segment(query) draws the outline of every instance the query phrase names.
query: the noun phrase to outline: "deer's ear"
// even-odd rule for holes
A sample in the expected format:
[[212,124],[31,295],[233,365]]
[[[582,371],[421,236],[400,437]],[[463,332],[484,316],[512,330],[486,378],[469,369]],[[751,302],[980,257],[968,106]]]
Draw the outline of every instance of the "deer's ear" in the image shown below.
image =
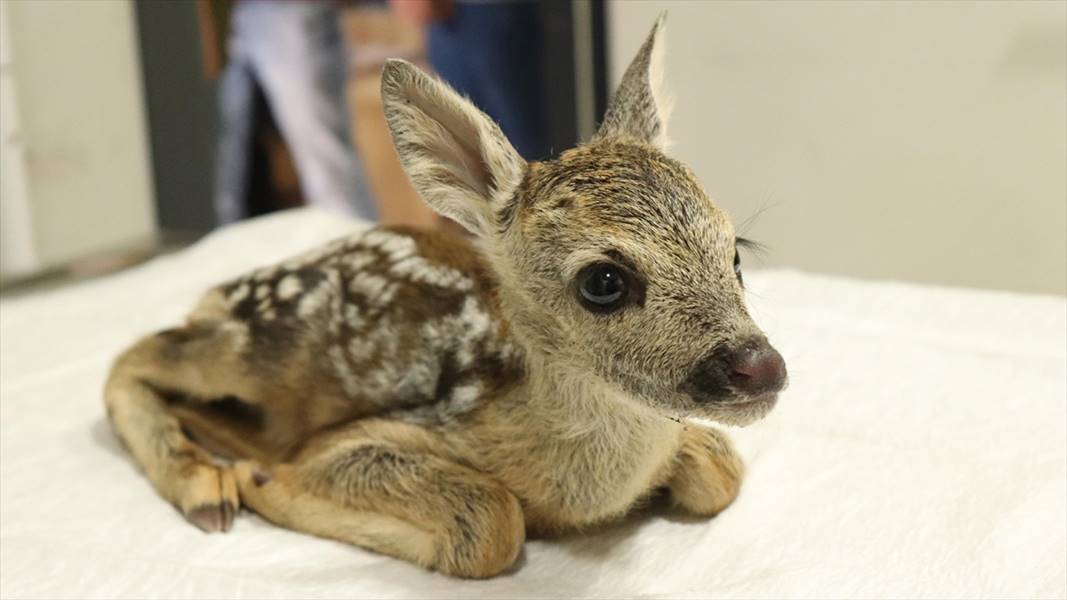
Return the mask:
[[606,112],[604,120],[593,140],[614,137],[630,137],[653,145],[664,150],[668,144],[667,125],[670,109],[670,103],[663,81],[663,57],[665,50],[664,36],[666,12],[660,14],[649,35],[626,71]]
[[483,236],[494,230],[497,215],[512,201],[514,192],[521,182],[527,165],[493,121],[448,86],[403,60],[389,60],[384,68],[381,89],[384,111],[402,166],[418,192],[434,210],[458,222],[474,235]]

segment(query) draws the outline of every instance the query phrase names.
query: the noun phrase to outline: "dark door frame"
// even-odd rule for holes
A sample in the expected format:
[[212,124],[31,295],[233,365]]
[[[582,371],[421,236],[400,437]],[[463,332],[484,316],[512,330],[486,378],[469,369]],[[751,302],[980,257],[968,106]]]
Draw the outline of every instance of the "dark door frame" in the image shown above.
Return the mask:
[[607,57],[606,0],[570,0],[566,2],[543,0],[539,3],[542,26],[541,61],[542,101],[544,107],[548,141],[555,154],[589,138],[595,130],[606,109],[608,96],[607,86],[608,70]]

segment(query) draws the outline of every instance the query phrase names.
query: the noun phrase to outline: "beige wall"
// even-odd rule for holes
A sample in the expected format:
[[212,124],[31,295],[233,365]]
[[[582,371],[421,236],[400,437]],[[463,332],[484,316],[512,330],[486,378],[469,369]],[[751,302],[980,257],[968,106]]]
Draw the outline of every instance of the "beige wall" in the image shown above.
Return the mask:
[[150,242],[156,230],[140,69],[132,4],[128,0],[2,1],[3,40],[0,59],[0,92],[5,106],[1,113],[4,184],[0,188],[0,210],[4,217],[0,278],[23,275],[82,257]]
[[671,129],[674,155],[692,165],[713,197],[741,221],[766,208],[747,234],[771,246],[763,264],[862,277],[890,278],[942,284],[1064,294],[1067,277],[1067,2],[645,2],[626,0],[609,5],[609,57],[616,82],[659,11],[669,10],[667,72],[676,100]]

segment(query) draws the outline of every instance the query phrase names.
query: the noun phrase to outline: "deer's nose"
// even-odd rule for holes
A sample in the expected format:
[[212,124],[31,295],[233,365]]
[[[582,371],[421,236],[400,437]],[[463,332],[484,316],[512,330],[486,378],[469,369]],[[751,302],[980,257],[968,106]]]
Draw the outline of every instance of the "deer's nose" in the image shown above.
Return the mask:
[[780,391],[784,387],[787,377],[785,362],[777,350],[765,342],[761,344],[746,346],[735,353],[728,361],[730,385],[737,391],[749,395],[756,395]]

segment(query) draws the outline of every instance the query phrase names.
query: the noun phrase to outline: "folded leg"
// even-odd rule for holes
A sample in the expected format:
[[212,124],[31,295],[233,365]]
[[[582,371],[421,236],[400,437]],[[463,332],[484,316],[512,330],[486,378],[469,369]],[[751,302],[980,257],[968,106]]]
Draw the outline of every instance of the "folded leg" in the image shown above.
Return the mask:
[[683,434],[683,443],[675,460],[674,467],[668,486],[674,502],[693,514],[710,517],[720,512],[733,502],[739,492],[744,470],[742,462],[726,435],[719,431],[689,422]]
[[109,419],[115,432],[160,494],[177,507],[190,522],[208,532],[229,530],[239,504],[236,485],[231,470],[218,464],[210,453],[187,437],[178,416],[167,401],[168,394],[179,394],[195,402],[248,393],[251,382],[240,374],[246,370],[237,368],[239,340],[233,339],[240,333],[222,323],[198,323],[148,336],[123,353],[115,363],[105,387],[104,397]]
[[433,449],[440,446],[426,430],[390,421],[364,421],[318,439],[291,462],[267,467],[246,461],[234,466],[242,502],[268,520],[292,529],[346,542],[456,576],[481,578],[495,575],[513,564],[525,539],[524,515],[515,496],[491,477],[445,458]]

